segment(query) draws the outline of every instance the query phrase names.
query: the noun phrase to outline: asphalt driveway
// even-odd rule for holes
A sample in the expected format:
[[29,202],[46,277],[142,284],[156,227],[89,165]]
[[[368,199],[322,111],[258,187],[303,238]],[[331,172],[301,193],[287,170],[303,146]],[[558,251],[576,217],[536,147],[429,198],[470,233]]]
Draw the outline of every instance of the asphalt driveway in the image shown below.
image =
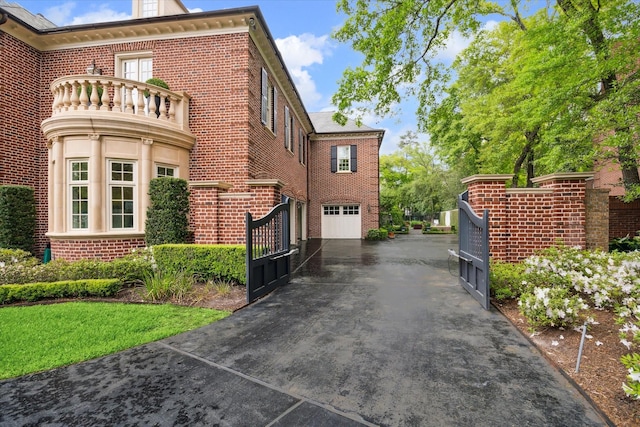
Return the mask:
[[258,302],[217,323],[184,334],[77,365],[0,382],[0,426],[45,425],[107,425],[308,426],[354,426],[367,425],[418,426],[598,426],[606,423],[582,396],[495,310],[487,312],[458,285],[449,268],[447,249],[457,246],[455,237],[417,235],[378,243],[353,240],[309,241],[294,260],[295,276],[291,283]]

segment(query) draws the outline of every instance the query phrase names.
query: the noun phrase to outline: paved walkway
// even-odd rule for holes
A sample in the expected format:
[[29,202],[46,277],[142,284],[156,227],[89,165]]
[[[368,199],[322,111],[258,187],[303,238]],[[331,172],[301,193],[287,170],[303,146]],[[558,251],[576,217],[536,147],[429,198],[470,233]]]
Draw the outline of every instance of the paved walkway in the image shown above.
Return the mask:
[[0,382],[0,426],[27,425],[94,425],[319,426],[599,426],[605,423],[575,389],[496,311],[485,312],[457,283],[448,270],[447,249],[456,247],[455,236],[407,236],[380,243],[361,241],[310,241],[293,262],[297,272],[293,282],[262,300],[217,323],[181,335],[74,366]]

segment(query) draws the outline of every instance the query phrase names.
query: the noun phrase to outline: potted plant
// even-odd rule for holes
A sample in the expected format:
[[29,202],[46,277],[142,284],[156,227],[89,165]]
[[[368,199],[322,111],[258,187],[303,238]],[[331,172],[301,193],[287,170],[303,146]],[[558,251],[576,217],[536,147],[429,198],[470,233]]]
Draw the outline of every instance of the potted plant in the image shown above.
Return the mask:
[[[161,79],[157,78],[150,78],[145,81],[145,83],[169,90],[169,87],[167,83]],[[155,97],[156,111],[156,115],[158,118],[161,113],[160,110],[161,97],[156,95]],[[150,94],[147,88],[144,92],[145,98],[149,98]]]

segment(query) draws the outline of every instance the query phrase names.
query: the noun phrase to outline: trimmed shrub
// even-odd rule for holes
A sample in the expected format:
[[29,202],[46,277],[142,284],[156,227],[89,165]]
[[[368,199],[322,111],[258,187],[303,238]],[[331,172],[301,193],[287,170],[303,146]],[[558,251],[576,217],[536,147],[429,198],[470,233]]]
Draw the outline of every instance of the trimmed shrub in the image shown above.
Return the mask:
[[490,288],[492,296],[499,300],[518,298],[526,288],[526,283],[524,277],[525,267],[523,263],[513,264],[497,261],[492,261],[490,265]]
[[370,229],[367,233],[366,237],[364,238],[367,240],[384,240],[388,238],[388,232],[387,230],[383,228],[378,228],[380,229]]
[[246,247],[242,245],[206,245],[184,244],[165,244],[153,246],[153,254],[158,270],[166,274],[176,274],[181,272],[192,275],[197,275],[204,280],[213,279],[230,279],[242,284],[246,284]]
[[97,260],[82,260],[74,262],[70,262],[61,259],[52,261],[46,264],[40,264],[33,258],[21,263],[9,264],[0,269],[0,284],[21,284],[37,282],[52,282],[66,280],[97,279],[107,279],[116,278],[124,284],[138,283],[142,281],[147,274],[152,271],[152,262],[142,257],[129,256],[108,262]]
[[28,252],[33,252],[35,243],[36,209],[34,191],[31,187],[15,185],[5,185],[0,187],[0,247],[12,249],[21,249]]
[[21,249],[10,249],[0,248],[0,268],[10,264],[27,263],[38,263],[38,260],[30,253]]
[[121,281],[117,279],[95,279],[93,280],[63,281],[44,283],[34,283],[19,285],[0,285],[0,304],[7,304],[19,301],[26,301],[30,302],[48,298],[58,298],[88,296],[104,297],[115,295],[122,287]]
[[186,180],[177,178],[164,177],[151,179],[149,192],[150,198],[150,206],[147,211],[147,217],[145,227],[145,240],[148,246],[172,243],[186,243],[189,236],[188,224],[189,200],[188,184]]
[[640,251],[640,231],[638,231],[634,237],[630,237],[630,235],[620,238],[616,238],[609,242],[609,252],[623,252]]

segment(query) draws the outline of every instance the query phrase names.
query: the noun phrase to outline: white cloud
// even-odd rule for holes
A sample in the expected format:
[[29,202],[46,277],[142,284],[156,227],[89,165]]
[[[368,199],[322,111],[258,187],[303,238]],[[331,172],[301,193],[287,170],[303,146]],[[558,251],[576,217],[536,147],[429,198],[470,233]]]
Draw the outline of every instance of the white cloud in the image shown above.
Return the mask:
[[82,15],[74,16],[72,20],[68,25],[77,25],[101,22],[118,21],[131,19],[131,14],[116,11],[103,4],[104,5],[100,5],[99,9],[94,11],[90,11]]
[[188,8],[186,9],[190,12],[188,13],[196,13],[203,12],[203,9],[201,8],[196,8],[190,9],[192,8]]
[[278,47],[303,101],[308,108],[315,105],[321,101],[322,96],[317,90],[316,85],[308,69],[316,64],[322,64],[325,57],[331,54],[332,48],[327,35],[317,37],[312,34],[306,33],[298,36],[292,35],[282,39],[276,39],[275,42]]
[[[452,62],[456,57],[460,53],[470,45],[472,38],[464,37],[459,31],[453,31],[446,40],[445,44],[445,48],[438,53],[437,58],[443,61]],[[498,25],[498,21],[490,20],[483,25],[482,30],[491,31]]]
[[70,18],[72,10],[75,8],[76,4],[75,2],[65,2],[63,4],[46,9],[44,13],[45,17],[57,25],[66,25]]
[[60,26],[75,25],[79,25],[100,22],[117,21],[130,19],[131,15],[127,13],[117,11],[110,8],[108,4],[102,4],[98,6],[98,9],[86,11],[80,15],[75,12],[77,2],[70,1],[57,6],[46,9],[44,15],[51,21]]

